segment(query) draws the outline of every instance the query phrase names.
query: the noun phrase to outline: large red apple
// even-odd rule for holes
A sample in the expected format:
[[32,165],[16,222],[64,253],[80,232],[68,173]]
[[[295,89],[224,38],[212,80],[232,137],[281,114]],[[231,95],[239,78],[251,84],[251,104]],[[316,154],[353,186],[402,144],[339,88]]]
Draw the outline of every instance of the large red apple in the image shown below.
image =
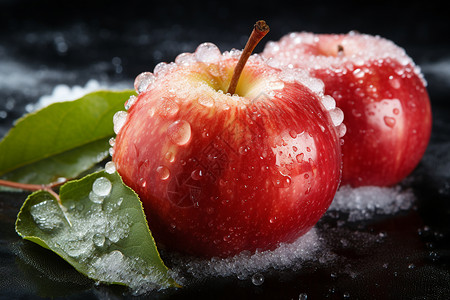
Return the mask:
[[178,56],[174,63],[157,65],[153,73],[144,73],[138,76],[135,86],[140,94],[130,100],[128,113],[118,113],[116,120],[117,137],[115,141],[113,159],[117,170],[126,184],[135,190],[142,200],[151,230],[159,244],[178,251],[205,257],[234,255],[244,250],[272,249],[282,242],[291,242],[309,230],[318,220],[330,205],[340,181],[341,169],[340,139],[336,128],[342,121],[342,112],[335,108],[333,98],[323,96],[323,83],[299,71],[272,68],[258,55],[251,56],[244,68],[234,95],[225,93],[242,51],[233,50],[222,54],[216,46],[205,42],[193,54],[185,53]]
[[377,36],[373,36],[351,32],[347,34],[327,34],[293,33],[285,36],[278,42],[269,42],[263,53],[264,57],[272,58],[271,66],[287,66],[309,70],[311,75],[322,80],[325,84],[325,93],[332,96],[344,113],[347,130],[342,148],[343,158],[343,171],[342,184],[349,184],[353,186],[371,185],[386,186],[398,183],[414,169],[423,155],[429,140],[431,129],[431,109],[424,79],[418,68],[402,49],[392,42]]

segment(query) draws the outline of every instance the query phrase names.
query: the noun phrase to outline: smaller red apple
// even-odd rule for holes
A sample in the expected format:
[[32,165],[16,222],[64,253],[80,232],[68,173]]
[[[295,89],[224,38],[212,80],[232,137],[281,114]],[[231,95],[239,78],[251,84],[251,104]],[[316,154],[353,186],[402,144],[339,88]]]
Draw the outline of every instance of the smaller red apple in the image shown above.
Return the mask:
[[347,130],[342,148],[343,158],[343,171],[342,184],[349,184],[353,186],[371,185],[386,186],[396,184],[412,172],[425,152],[431,134],[431,111],[429,98],[426,89],[426,83],[419,69],[405,51],[390,41],[380,37],[352,32],[348,34],[328,34],[294,33],[288,34],[278,42],[269,42],[262,55],[273,60],[271,65],[277,67],[286,66],[305,69],[313,76],[322,80],[325,85],[325,93],[332,96],[344,113]]
[[[153,73],[144,73],[138,76],[135,85],[140,95],[129,100],[129,112],[118,113],[115,124],[118,134],[115,141],[113,160],[125,183],[138,193],[143,203],[150,228],[157,242],[178,251],[204,257],[233,255],[245,250],[250,251],[272,249],[282,242],[292,242],[311,228],[328,208],[340,183],[341,165],[340,140],[335,126],[341,125],[343,116],[331,97],[323,95],[323,83],[301,71],[271,68],[259,55],[252,55],[244,66],[241,62],[241,51],[233,50],[222,54],[216,46],[210,43],[203,43],[192,53],[179,54],[174,63],[157,65]],[[233,85],[236,69],[241,69],[240,80]]]

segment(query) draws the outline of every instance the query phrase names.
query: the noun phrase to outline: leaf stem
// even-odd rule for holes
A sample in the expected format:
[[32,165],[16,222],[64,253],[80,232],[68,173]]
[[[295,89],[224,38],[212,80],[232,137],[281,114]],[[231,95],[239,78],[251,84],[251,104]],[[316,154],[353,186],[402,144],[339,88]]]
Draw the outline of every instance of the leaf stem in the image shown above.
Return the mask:
[[57,200],[58,204],[62,210],[65,217],[70,227],[72,227],[72,225],[70,221],[67,216],[65,207],[63,206],[60,198],[58,193],[56,193],[53,189],[67,182],[69,180],[65,179],[60,181],[53,182],[49,184],[43,184],[41,185],[37,184],[33,184],[21,183],[5,180],[0,179],[0,186],[2,186],[19,189],[30,191],[37,191],[41,190],[45,191],[49,193]]
[[43,185],[36,184],[32,184],[22,183],[5,180],[0,179],[0,186],[3,186],[12,188],[25,190],[30,191],[35,191],[42,190],[49,191],[51,194],[50,189],[53,193],[57,194],[53,191],[53,188],[57,187],[67,182],[67,179],[60,181],[53,182],[49,184],[41,184]]
[[257,45],[265,35],[269,32],[270,28],[269,27],[264,20],[259,20],[261,21],[257,21],[244,49],[242,52],[238,62],[236,65],[227,93],[233,94],[235,93],[240,76],[248,59]]

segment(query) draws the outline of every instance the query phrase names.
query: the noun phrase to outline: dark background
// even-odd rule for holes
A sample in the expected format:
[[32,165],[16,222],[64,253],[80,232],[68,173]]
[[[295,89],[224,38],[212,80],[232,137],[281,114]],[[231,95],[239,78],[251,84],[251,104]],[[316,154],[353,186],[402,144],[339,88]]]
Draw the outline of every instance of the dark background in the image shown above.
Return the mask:
[[[352,30],[386,37],[402,47],[422,69],[427,80],[434,118],[432,139],[424,159],[407,181],[418,198],[413,210],[393,216],[380,216],[342,228],[336,224],[340,220],[328,215],[317,225],[332,251],[342,258],[331,264],[308,263],[299,271],[286,270],[268,273],[264,284],[258,287],[235,278],[214,278],[182,290],[153,294],[148,296],[166,299],[206,298],[227,299],[298,299],[301,293],[306,293],[309,299],[333,298],[376,299],[450,299],[450,104],[450,26],[447,5],[444,1],[414,1],[397,3],[393,1],[345,1],[245,2],[229,3],[225,1],[185,1],[183,5],[175,1],[52,1],[0,0],[0,136],[4,135],[16,119],[25,113],[27,104],[36,102],[40,96],[50,94],[57,84],[84,85],[92,78],[104,84],[131,87],[136,75],[144,71],[151,71],[159,61],[172,61],[180,52],[192,52],[201,42],[214,42],[223,51],[233,48],[243,48],[252,26],[257,19],[265,19],[272,30],[255,52],[261,51],[268,40],[277,40],[290,31],[310,31],[320,33],[344,33]],[[55,297],[75,299],[121,299],[125,290],[115,287],[97,286],[79,274],[55,255],[33,244],[21,240],[14,231],[15,217],[27,194],[3,193],[0,198],[0,299]],[[355,238],[355,232],[371,234],[385,233],[387,237],[381,244],[368,244]],[[334,240],[350,236],[350,246],[344,247]]]

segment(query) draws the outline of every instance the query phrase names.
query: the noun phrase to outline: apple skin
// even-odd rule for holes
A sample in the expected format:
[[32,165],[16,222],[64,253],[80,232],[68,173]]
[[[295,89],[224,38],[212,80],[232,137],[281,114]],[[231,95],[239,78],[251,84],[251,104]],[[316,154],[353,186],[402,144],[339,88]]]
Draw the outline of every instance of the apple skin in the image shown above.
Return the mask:
[[[200,257],[227,257],[245,250],[250,251],[274,249],[281,243],[292,242],[311,228],[329,207],[339,184],[341,173],[340,139],[328,112],[321,103],[321,97],[297,81],[284,83],[276,89],[267,88],[266,79],[279,75],[280,71],[270,67],[254,54],[247,62],[236,92],[244,97],[227,95],[216,91],[229,83],[238,55],[224,54],[216,61],[205,63],[182,59],[190,63],[170,64],[164,74],[157,77],[151,87],[140,93],[128,112],[127,120],[115,139],[113,161],[124,182],[138,194],[143,203],[150,228],[159,246]],[[209,97],[215,101],[204,101]]]
[[[425,83],[420,71],[402,49],[386,39],[357,33],[335,35],[327,34],[293,33],[282,38],[279,43],[269,43],[264,51],[264,56],[273,58],[283,65],[288,65],[309,70],[311,75],[322,80],[325,85],[325,93],[332,96],[344,113],[347,130],[342,147],[343,163],[342,185],[348,184],[355,187],[367,185],[390,186],[399,182],[412,172],[421,159],[427,147],[431,132],[432,119],[430,102]],[[338,52],[341,45],[342,52]]]

